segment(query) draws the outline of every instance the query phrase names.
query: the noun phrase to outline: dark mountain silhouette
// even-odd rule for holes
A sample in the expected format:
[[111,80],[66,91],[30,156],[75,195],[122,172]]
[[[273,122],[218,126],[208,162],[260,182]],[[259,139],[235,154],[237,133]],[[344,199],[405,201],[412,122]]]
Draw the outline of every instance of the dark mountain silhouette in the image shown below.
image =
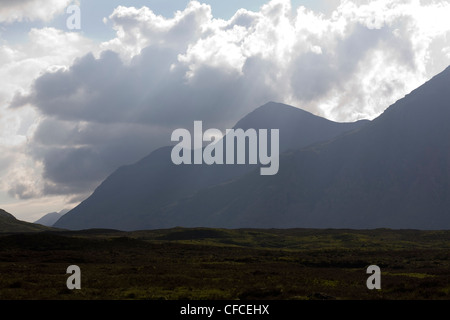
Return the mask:
[[236,128],[280,128],[281,152],[279,174],[272,176],[260,176],[258,166],[207,166],[203,165],[175,166],[170,161],[170,147],[159,149],[136,164],[121,168],[103,182],[93,195],[57,222],[55,226],[73,229],[100,227],[122,229],[166,228],[175,226],[240,228],[245,227],[272,228],[379,228],[450,229],[450,67],[394,104],[373,121],[350,124],[337,124],[292,107],[270,103],[255,110],[237,124]]
[[0,209],[0,218],[2,219],[6,219],[15,220],[16,218],[14,216],[2,209]]
[[[172,147],[164,147],[153,152],[148,156],[133,165],[121,167],[103,182],[90,197],[57,221],[54,226],[69,229],[108,228],[127,230],[161,228],[191,224],[189,215],[165,215],[166,210],[176,204],[179,199],[191,196],[202,189],[228,182],[259,169],[260,165],[174,165],[171,160],[171,153]],[[360,121],[353,123],[338,123],[330,121],[294,107],[271,102],[253,111],[237,123],[235,128],[250,129],[280,129],[280,152],[301,148],[319,142],[329,140],[349,131],[358,130],[370,121]]]
[[32,232],[47,231],[52,229],[47,227],[42,225],[30,223],[16,219],[13,215],[9,213],[2,209],[0,209],[0,233],[13,233]]
[[324,228],[378,228],[449,229],[450,224],[450,67],[390,107],[379,117],[360,130],[343,135],[327,142],[285,153],[280,161],[280,171],[276,176],[260,177],[255,171],[230,183],[207,188],[164,209],[161,215],[176,221],[184,220],[189,222],[186,226],[254,227],[277,228],[307,227]]

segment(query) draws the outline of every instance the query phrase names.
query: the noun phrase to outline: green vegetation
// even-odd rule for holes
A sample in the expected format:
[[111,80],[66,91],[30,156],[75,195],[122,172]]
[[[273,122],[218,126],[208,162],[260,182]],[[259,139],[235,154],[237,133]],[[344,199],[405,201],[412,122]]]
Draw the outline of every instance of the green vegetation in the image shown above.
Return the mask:
[[[12,234],[0,236],[0,299],[177,299],[281,299],[285,300],[326,299],[450,299],[450,231],[391,230],[387,229],[368,230],[256,229],[176,229],[124,232],[109,230],[98,230]],[[66,268],[73,263],[81,267],[82,289],[71,291],[66,288]],[[381,268],[381,290],[368,290],[366,286],[366,268],[373,263]]]

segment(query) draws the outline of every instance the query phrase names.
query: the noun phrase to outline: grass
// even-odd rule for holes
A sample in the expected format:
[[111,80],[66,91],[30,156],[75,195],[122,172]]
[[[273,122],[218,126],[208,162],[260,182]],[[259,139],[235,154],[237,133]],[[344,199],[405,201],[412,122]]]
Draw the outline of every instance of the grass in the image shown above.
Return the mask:
[[[127,232],[117,232],[109,230],[94,230],[79,232],[52,232],[4,235],[0,236],[0,299],[16,300],[49,299],[105,299],[196,300],[239,299],[243,300],[262,299],[300,300],[321,299],[356,299],[360,300],[385,299],[450,299],[450,231],[380,230],[314,230],[310,229],[270,230],[243,229],[239,230],[213,229],[176,229]],[[73,263],[81,267],[82,289],[70,291],[66,286],[66,268]],[[366,268],[374,263],[381,268],[382,290],[368,290],[366,286]]]

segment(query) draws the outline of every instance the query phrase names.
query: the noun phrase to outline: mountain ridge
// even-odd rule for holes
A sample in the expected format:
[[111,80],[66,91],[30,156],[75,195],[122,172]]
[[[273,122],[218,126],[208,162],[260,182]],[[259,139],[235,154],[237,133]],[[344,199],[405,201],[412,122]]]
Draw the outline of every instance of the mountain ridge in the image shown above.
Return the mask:
[[[175,166],[170,160],[170,154],[172,147],[168,146],[156,150],[134,164],[119,168],[98,187],[91,196],[55,223],[57,227],[79,229],[91,227],[121,228],[127,230],[143,228],[151,228],[166,227],[164,217],[158,216],[157,212],[177,199],[187,196],[197,190],[230,181],[259,167],[254,165],[222,166],[193,165],[189,166]],[[366,125],[370,121],[361,121],[353,123],[340,123],[321,118],[301,109],[278,103],[270,102],[254,110],[240,121],[232,128],[250,129],[273,129],[280,128],[280,151],[282,152],[326,140],[348,131],[356,130]]]
[[[392,105],[379,117],[356,132],[351,132],[329,141],[285,154],[280,160],[280,170],[277,176],[260,179],[256,175],[244,177],[227,186],[216,186],[192,197],[178,202],[165,211],[165,215],[190,215],[190,221],[210,227],[219,226],[232,228],[239,227],[273,227],[277,228],[300,227],[343,228],[396,228],[431,229],[450,228],[450,217],[447,209],[450,204],[450,144],[449,140],[450,130],[446,120],[450,118],[450,95],[447,89],[450,85],[450,67],[446,70]],[[206,210],[200,205],[201,199],[219,199],[221,203],[211,201]]]
[[376,228],[425,229],[450,228],[450,216],[446,210],[450,205],[450,128],[447,123],[450,118],[450,66],[442,72],[391,105],[377,119],[349,124],[336,123],[291,106],[270,102],[258,108],[239,121],[234,128],[280,128],[280,167],[277,175],[261,177],[256,166],[175,166],[169,160],[171,147],[165,147],[157,150],[135,164],[120,168],[103,182],[89,198],[59,220],[55,226],[71,229],[94,228],[112,228],[124,230],[155,229],[177,227],[252,228],[353,228],[357,229]]

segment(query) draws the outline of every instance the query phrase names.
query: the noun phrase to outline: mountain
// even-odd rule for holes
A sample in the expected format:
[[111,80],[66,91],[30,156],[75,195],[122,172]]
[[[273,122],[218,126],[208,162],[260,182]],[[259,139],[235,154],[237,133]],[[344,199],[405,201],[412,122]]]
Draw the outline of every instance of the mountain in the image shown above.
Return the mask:
[[14,216],[0,208],[0,233],[32,232],[47,231],[52,229],[38,224],[30,223],[18,220]]
[[[53,226],[57,227],[71,229],[106,228],[125,230],[150,229],[189,225],[189,215],[174,217],[170,217],[164,214],[167,208],[173,206],[180,199],[191,196],[203,189],[208,188],[232,181],[259,169],[259,165],[174,165],[171,160],[172,147],[164,147],[155,151],[135,164],[119,168],[100,185],[90,197],[58,220]],[[314,115],[301,109],[278,103],[270,102],[258,108],[239,121],[234,127],[244,129],[280,129],[280,151],[284,152],[305,147],[312,144],[329,140],[350,131],[358,130],[371,122],[361,121],[353,123],[337,123]]]
[[279,174],[272,176],[261,176],[256,166],[174,166],[169,159],[171,147],[159,149],[134,165],[121,168],[102,183],[93,195],[54,224],[69,229],[103,227],[127,230],[140,229],[166,228],[175,226],[240,228],[245,227],[272,228],[377,228],[450,229],[450,125],[450,67],[395,103],[374,121],[351,124],[337,124],[285,105],[270,103],[257,109],[240,121],[235,127],[250,128],[280,128],[281,152]]
[[227,183],[203,189],[188,197],[183,198],[162,210],[161,215],[172,221],[187,221],[186,227],[199,226],[238,228],[243,227],[286,228],[298,227],[331,228],[375,228],[450,229],[450,71],[450,67],[391,106],[380,116],[359,130],[347,133],[329,141],[285,153],[280,160],[280,170],[276,176],[260,177],[256,171]]
[[64,211],[48,213],[39,219],[34,222],[36,224],[40,224],[46,226],[53,226],[54,223],[61,218],[64,214],[68,212],[70,210],[62,210]]

